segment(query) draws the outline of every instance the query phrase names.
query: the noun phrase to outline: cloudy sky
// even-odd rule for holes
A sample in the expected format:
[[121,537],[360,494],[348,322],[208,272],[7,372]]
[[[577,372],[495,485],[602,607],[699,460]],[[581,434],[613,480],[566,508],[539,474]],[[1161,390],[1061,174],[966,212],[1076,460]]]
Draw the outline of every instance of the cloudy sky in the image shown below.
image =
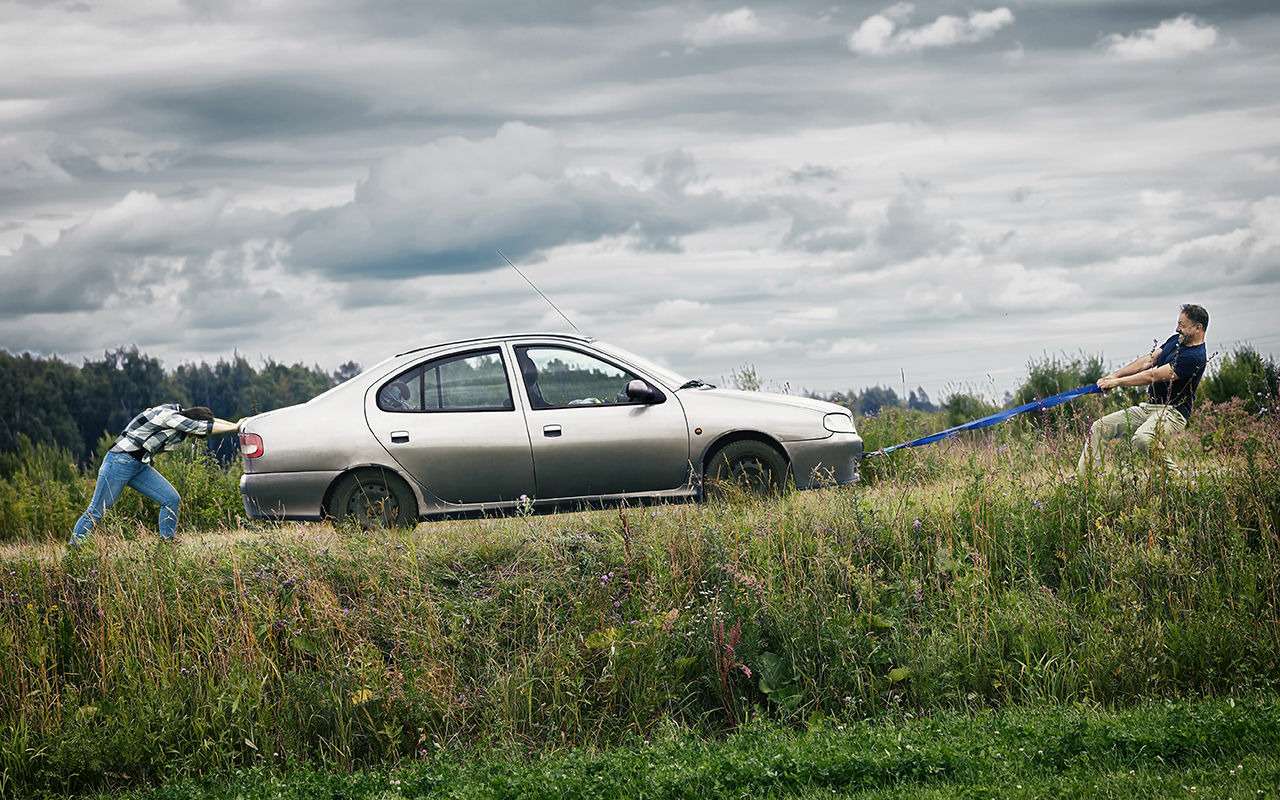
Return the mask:
[[1280,352],[1280,8],[1271,0],[1194,3],[1040,0],[1001,3],[522,3],[220,0],[135,2],[0,0],[0,347],[79,358],[131,343],[173,364],[235,353],[333,366],[351,358],[368,365],[408,345],[499,332],[567,327],[495,252],[502,249],[585,331],[712,381],[750,363],[776,386],[828,390],[882,383],[999,393],[1016,385],[1030,357],[1083,350],[1126,361],[1172,331],[1180,302],[1200,302],[1211,312],[1210,351],[1243,339]]

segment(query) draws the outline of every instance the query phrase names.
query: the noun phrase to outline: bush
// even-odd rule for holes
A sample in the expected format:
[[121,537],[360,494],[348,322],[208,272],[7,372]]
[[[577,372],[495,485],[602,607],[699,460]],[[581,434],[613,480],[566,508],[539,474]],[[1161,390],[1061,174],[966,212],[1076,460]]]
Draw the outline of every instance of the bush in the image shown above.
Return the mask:
[[949,396],[943,401],[943,410],[945,415],[946,427],[953,427],[987,416],[996,412],[999,408],[977,395],[966,393],[957,393]]
[[1251,413],[1257,413],[1265,408],[1275,408],[1280,394],[1280,372],[1274,359],[1262,356],[1253,347],[1246,345],[1237,348],[1223,359],[1217,369],[1203,380],[1200,386],[1200,396],[1216,403],[1224,403],[1234,398],[1242,400],[1246,410]]
[[[65,540],[91,499],[97,476],[97,466],[114,440],[108,436],[99,441],[98,458],[82,472],[69,449],[31,441],[22,436],[16,452],[0,454],[0,541]],[[237,463],[224,470],[199,441],[192,441],[176,451],[160,455],[154,464],[182,496],[179,533],[235,526],[244,512],[238,485],[242,467]],[[104,518],[103,525],[136,529],[140,526],[154,530],[157,524],[158,506],[135,491],[126,489]]]
[[0,541],[31,540],[68,537],[72,527],[88,502],[93,487],[87,489],[72,452],[62,447],[40,443],[34,444],[24,435],[20,435],[16,452],[0,454]]

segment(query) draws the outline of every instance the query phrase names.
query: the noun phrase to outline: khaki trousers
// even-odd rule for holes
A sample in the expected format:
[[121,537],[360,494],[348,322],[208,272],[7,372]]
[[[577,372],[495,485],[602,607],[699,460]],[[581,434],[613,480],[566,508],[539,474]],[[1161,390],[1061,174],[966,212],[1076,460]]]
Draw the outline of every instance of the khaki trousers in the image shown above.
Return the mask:
[[1185,429],[1187,423],[1181,413],[1171,406],[1158,404],[1142,403],[1104,416],[1092,424],[1089,437],[1081,453],[1077,468],[1078,474],[1083,475],[1091,464],[1101,467],[1103,458],[1102,441],[1129,435],[1134,446],[1145,455],[1154,448],[1171,472],[1177,473],[1177,467],[1165,448],[1164,440],[1174,433]]

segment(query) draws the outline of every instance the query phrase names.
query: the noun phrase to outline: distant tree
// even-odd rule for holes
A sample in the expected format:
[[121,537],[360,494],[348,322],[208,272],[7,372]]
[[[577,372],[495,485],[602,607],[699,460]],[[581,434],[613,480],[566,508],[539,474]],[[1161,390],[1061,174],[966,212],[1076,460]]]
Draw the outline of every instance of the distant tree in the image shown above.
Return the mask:
[[1059,356],[1045,357],[1027,362],[1028,376],[1013,396],[1014,401],[1020,405],[1084,385],[1094,383],[1107,372],[1101,356],[1080,354],[1074,357]]
[[943,409],[947,415],[948,428],[959,425],[994,413],[998,408],[976,394],[966,393],[956,393],[947,397],[943,402]]
[[[874,386],[858,390],[838,391],[827,394],[805,392],[806,396],[831,402],[847,408],[853,413],[865,416],[873,416],[879,413],[882,409],[902,406],[901,400],[893,389],[888,387]],[[919,396],[912,392],[913,397],[919,402]],[[936,410],[936,406],[929,404],[931,408],[925,410]],[[928,403],[927,394],[923,399]],[[923,389],[918,390],[923,394]]]
[[330,376],[318,366],[307,367],[299,363],[287,365],[268,358],[251,383],[241,395],[241,406],[239,411],[242,415],[260,413],[264,411],[305,402],[331,388]]
[[354,361],[349,361],[340,365],[331,375],[331,381],[334,386],[341,384],[361,373],[361,365]]
[[101,360],[86,360],[80,369],[81,389],[77,396],[68,399],[81,433],[81,444],[76,450],[83,456],[93,452],[98,438],[105,433],[116,434],[123,430],[130,419],[145,408],[166,402],[190,403],[190,398],[170,380],[159,360],[141,353],[135,345],[105,352]]
[[83,438],[73,405],[83,393],[83,381],[78,368],[55,357],[46,359],[29,354],[15,355],[0,350],[0,451],[11,452],[18,448],[20,435],[25,434],[34,441],[48,443],[79,454],[83,447]]
[[174,370],[173,381],[184,390],[192,403],[210,407],[218,415],[225,418],[235,418],[243,415],[245,406],[243,395],[254,383],[257,372],[242,355],[235,354],[230,362],[220,358],[213,366],[204,361],[197,364],[181,364]]
[[911,391],[908,398],[907,405],[908,409],[930,412],[936,412],[938,408],[930,399],[927,393],[923,388],[918,386],[915,390]]
[[901,405],[901,401],[896,393],[891,387],[873,386],[864,389],[858,393],[857,410],[859,414],[866,416],[877,414],[882,408]]
[[[1012,404],[1021,405],[1095,382],[1107,372],[1103,359],[1097,355],[1086,355],[1082,353],[1076,356],[1047,356],[1027,362],[1028,376],[1011,397]],[[1037,412],[1024,419],[1034,425],[1053,425],[1064,424],[1081,413],[1081,406],[1068,403],[1046,412]],[[1123,398],[1125,406],[1137,401],[1137,391],[1130,389],[1113,390],[1109,396],[1112,402]]]
[[[94,457],[100,437],[114,438],[136,413],[164,401],[209,406],[220,417],[233,419],[305,401],[327,390],[341,377],[359,373],[359,365],[348,361],[331,374],[317,366],[287,365],[267,359],[259,371],[238,353],[230,360],[181,364],[168,374],[158,360],[130,347],[105,352],[101,359],[86,359],[79,368],[55,357],[44,358],[29,354],[13,355],[0,349],[0,452],[14,452],[23,433],[35,443],[63,447],[83,462]],[[235,456],[236,437],[217,437],[208,441],[212,450],[224,460]]]

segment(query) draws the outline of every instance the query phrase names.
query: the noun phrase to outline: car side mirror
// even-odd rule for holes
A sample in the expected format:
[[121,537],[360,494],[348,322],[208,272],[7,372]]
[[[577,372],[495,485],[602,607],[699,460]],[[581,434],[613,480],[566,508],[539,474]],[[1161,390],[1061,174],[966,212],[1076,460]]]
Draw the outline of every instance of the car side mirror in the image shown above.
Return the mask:
[[633,379],[626,385],[626,396],[632,401],[650,404],[655,404],[663,402],[665,398],[658,390],[651,386],[641,379]]

